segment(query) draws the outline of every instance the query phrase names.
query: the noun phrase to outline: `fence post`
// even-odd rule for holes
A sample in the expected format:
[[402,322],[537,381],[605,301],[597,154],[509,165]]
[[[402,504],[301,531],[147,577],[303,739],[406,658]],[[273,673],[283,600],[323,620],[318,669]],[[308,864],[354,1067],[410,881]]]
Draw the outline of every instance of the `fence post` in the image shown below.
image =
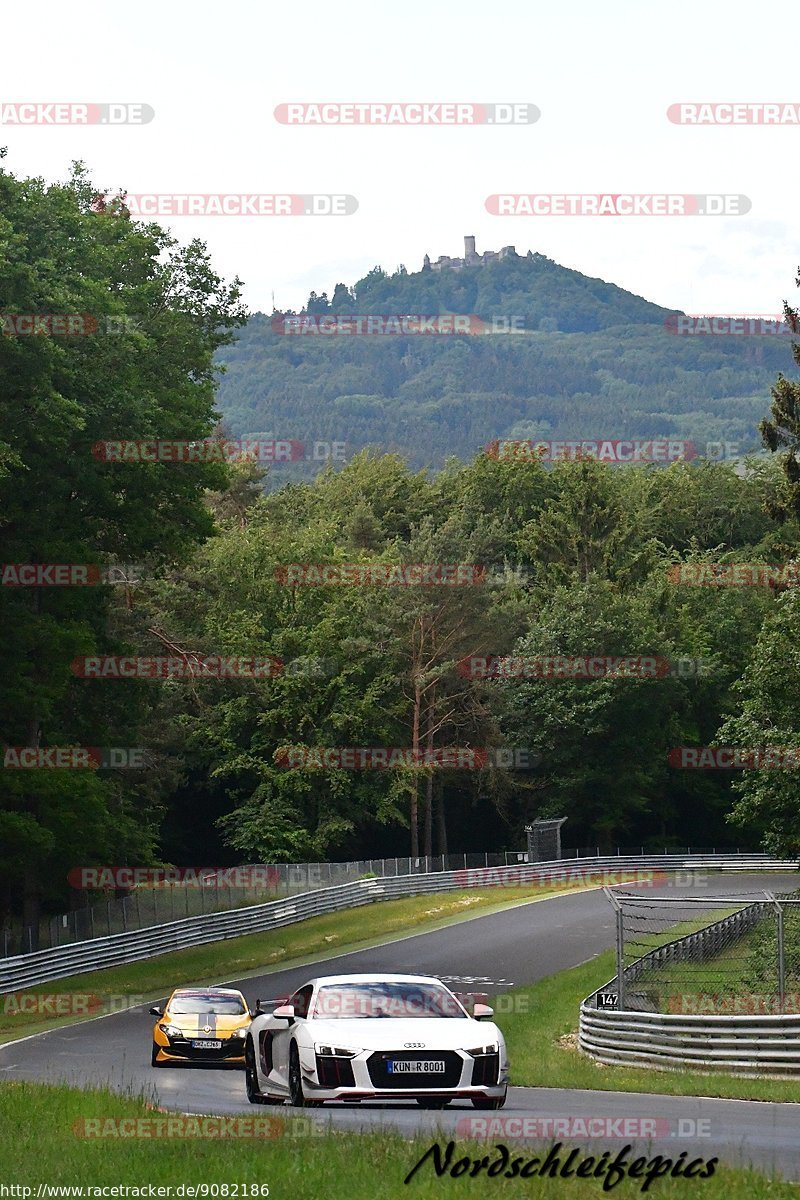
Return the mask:
[[777,937],[778,971],[779,1010],[782,1014],[785,1009],[785,945],[784,912],[780,902],[776,901],[777,917]]
[[616,956],[618,1011],[623,1011],[625,1007],[624,986],[624,940],[623,909],[617,897],[611,888],[604,887],[603,891],[615,910],[616,926]]
[[783,1014],[785,1006],[785,953],[784,920],[783,908],[773,893],[765,890],[764,894],[767,899],[774,907],[776,914],[777,954],[777,970],[779,1013]]

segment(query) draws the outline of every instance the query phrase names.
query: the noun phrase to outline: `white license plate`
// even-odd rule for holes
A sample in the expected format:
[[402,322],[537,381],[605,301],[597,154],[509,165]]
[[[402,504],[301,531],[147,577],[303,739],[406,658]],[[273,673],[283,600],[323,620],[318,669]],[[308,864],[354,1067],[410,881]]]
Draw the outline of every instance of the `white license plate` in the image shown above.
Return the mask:
[[388,1073],[429,1074],[445,1072],[445,1063],[441,1060],[388,1060]]
[[207,1049],[218,1050],[222,1048],[222,1042],[219,1040],[193,1040],[191,1044],[193,1049]]

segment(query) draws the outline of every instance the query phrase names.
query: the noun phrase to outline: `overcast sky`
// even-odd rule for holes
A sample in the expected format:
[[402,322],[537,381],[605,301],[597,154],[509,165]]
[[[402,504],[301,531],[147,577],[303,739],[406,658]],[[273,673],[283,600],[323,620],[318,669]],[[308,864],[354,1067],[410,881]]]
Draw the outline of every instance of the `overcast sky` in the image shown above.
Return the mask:
[[[795,205],[800,126],[686,127],[669,122],[666,108],[680,101],[800,101],[780,45],[790,31],[785,12],[759,13],[752,3],[669,5],[642,0],[575,0],[561,7],[538,0],[509,0],[496,7],[473,0],[407,0],[401,5],[367,2],[278,4],[257,0],[138,0],[132,6],[85,0],[78,6],[42,0],[32,8],[10,4],[2,16],[3,101],[137,102],[152,105],[156,117],[142,126],[0,127],[0,142],[10,149],[4,165],[15,173],[64,179],[72,158],[84,158],[99,186],[137,193],[345,193],[358,197],[358,212],[346,217],[186,217],[163,219],[181,239],[203,238],[221,274],[242,276],[249,308],[301,307],[310,289],[331,291],[337,280],[352,283],[374,265],[419,269],[424,253],[460,255],[465,234],[475,234],[479,251],[511,243],[686,312],[768,313],[797,298],[794,280],[800,256]],[[507,127],[295,127],[278,124],[272,112],[281,102],[390,101],[528,102],[542,110],[537,123]],[[496,192],[745,194],[753,202],[749,214],[736,217],[495,217],[486,212],[485,198]]]

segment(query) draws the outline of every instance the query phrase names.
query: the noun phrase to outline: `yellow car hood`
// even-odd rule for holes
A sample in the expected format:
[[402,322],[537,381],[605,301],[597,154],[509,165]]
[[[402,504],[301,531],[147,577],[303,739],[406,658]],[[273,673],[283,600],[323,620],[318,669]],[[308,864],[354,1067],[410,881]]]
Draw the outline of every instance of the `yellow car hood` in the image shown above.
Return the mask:
[[177,1026],[186,1036],[206,1037],[210,1038],[224,1036],[228,1036],[239,1028],[248,1027],[251,1018],[246,1014],[234,1015],[212,1014],[173,1014],[168,1011],[160,1019],[160,1023]]

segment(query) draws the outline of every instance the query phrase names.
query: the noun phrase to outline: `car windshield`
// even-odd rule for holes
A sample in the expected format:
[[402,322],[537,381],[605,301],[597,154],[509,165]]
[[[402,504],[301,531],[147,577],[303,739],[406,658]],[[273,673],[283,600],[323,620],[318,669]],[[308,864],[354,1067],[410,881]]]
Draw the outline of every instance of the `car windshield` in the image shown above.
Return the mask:
[[378,981],[348,984],[326,985],[319,989],[312,1014],[315,1019],[378,1018],[409,1018],[414,1017],[431,1018],[466,1018],[467,1014],[452,995],[444,987],[433,984]]
[[174,1015],[200,1015],[205,1014],[237,1016],[246,1014],[247,1010],[241,998],[233,996],[222,996],[211,994],[199,994],[175,996],[169,1006],[169,1012]]

